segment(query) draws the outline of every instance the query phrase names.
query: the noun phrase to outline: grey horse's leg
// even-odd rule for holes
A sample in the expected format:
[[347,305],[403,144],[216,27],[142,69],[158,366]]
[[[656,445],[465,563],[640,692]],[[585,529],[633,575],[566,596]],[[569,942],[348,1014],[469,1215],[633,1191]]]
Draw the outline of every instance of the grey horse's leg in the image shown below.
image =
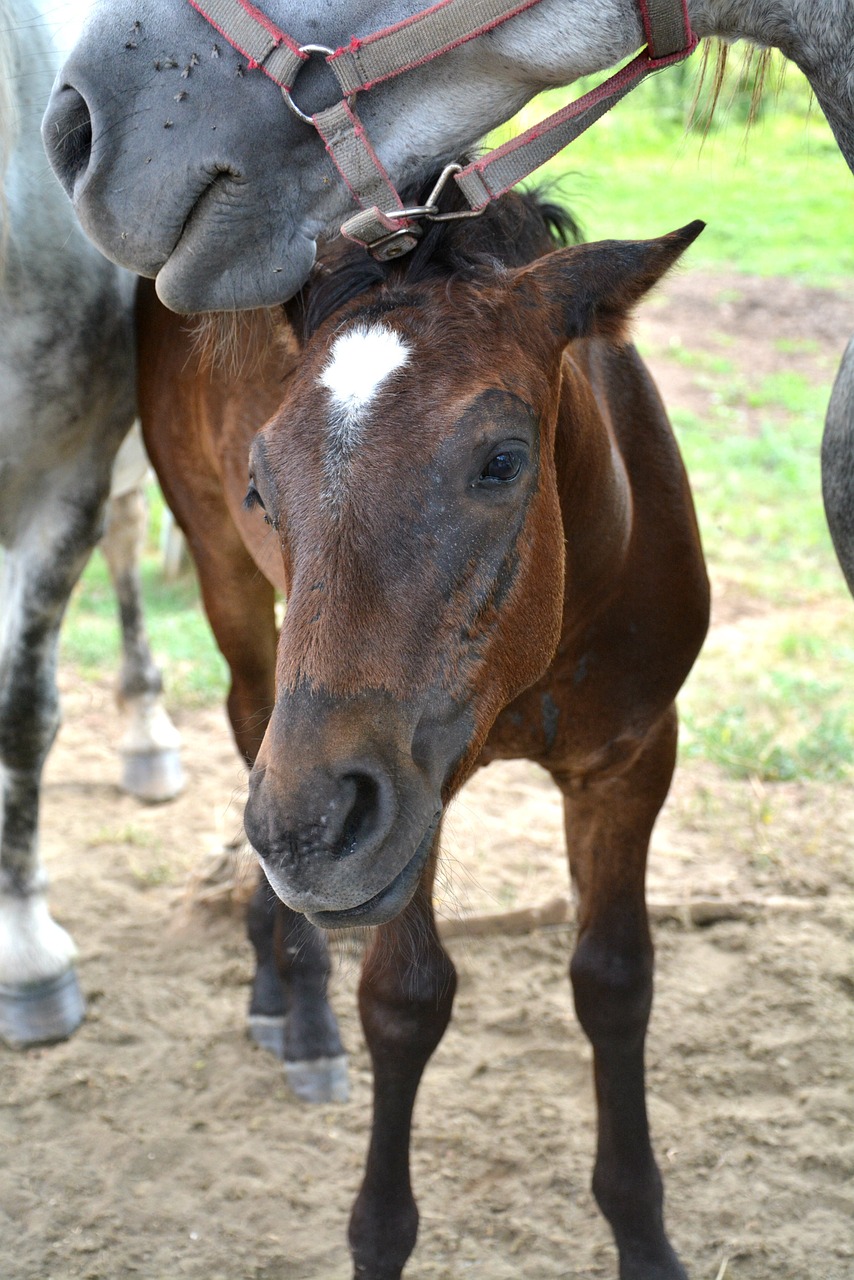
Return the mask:
[[5,556],[0,581],[0,1039],[17,1047],[67,1038],[81,1022],[85,1009],[73,967],[74,947],[69,935],[50,917],[46,896],[46,879],[38,853],[39,791],[42,767],[59,725],[56,667],[59,628],[69,595],[89,556],[100,532],[101,494],[78,485],[59,493],[41,493],[42,502]]
[[854,337],[847,346],[833,389],[827,413],[821,451],[823,497],[828,523],[836,552],[850,591],[854,594]]
[[184,781],[180,755],[180,736],[165,710],[162,699],[162,678],[152,656],[144,623],[139,565],[147,522],[147,506],[141,489],[135,488],[110,499],[101,549],[107,562],[119,604],[123,654],[119,685],[119,701],[128,716],[128,726],[121,747],[123,761],[122,788],[143,801],[160,802],[174,798],[182,789]]

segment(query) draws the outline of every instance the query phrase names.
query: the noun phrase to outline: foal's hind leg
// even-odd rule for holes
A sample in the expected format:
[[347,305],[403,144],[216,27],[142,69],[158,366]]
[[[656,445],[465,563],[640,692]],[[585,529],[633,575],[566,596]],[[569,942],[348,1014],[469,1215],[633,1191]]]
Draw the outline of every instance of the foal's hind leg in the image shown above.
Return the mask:
[[[249,1034],[259,1045],[284,1060],[286,1077],[293,1091],[306,1102],[346,1101],[348,1094],[347,1061],[327,994],[329,961],[325,936],[275,897],[261,872],[246,923],[257,960],[248,1016]],[[199,574],[206,612],[233,679],[227,704],[235,741],[248,766],[253,764],[275,701],[274,682],[276,635],[273,588],[257,571],[224,507],[216,536],[201,542],[189,530],[189,542]]]
[[41,487],[43,506],[31,512],[30,522],[6,553],[0,577],[0,1039],[18,1047],[64,1039],[79,1026],[85,1007],[73,967],[74,947],[69,935],[50,917],[46,897],[46,879],[38,853],[39,788],[43,765],[59,725],[56,667],[59,627],[71,590],[98,538],[101,494],[86,493],[87,480],[72,475],[64,492],[47,492],[48,480]]
[[180,755],[180,736],[163,706],[161,674],[152,657],[144,622],[139,566],[147,521],[146,503],[141,489],[135,487],[110,499],[107,509],[105,531],[100,545],[108,566],[119,605],[123,655],[118,697],[130,720],[121,747],[123,762],[122,785],[124,790],[142,800],[153,803],[169,800],[178,795],[184,784]]
[[[395,919],[379,928],[365,962],[359,991],[360,1013],[373,1064],[374,1084],[374,1114],[365,1177],[352,1213],[349,1236],[357,1280],[397,1280],[416,1242],[418,1213],[410,1182],[409,1151],[412,1115],[418,1085],[427,1062],[438,1045],[450,1020],[456,985],[455,967],[438,938],[432,904],[433,863],[408,907]],[[432,856],[435,861],[439,838],[437,833]]]
[[567,836],[571,868],[578,895],[579,932],[570,968],[577,1015],[594,1049],[594,1073],[598,1110],[598,1144],[593,1180],[594,1195],[613,1230],[619,1252],[621,1280],[686,1280],[686,1274],[664,1234],[662,1181],[651,1148],[646,1108],[644,1078],[644,1042],[652,1001],[653,950],[644,895],[645,866],[651,829],[668,790],[675,760],[676,717],[673,709],[651,731],[638,757],[623,774],[601,781],[589,781],[577,790],[563,782]]

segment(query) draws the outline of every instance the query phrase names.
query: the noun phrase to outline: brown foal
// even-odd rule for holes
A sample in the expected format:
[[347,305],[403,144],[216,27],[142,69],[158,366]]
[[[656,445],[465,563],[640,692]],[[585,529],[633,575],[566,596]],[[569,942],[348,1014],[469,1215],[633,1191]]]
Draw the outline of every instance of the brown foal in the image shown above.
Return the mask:
[[[684,1280],[685,1272],[664,1234],[661,1181],[650,1145],[644,1095],[644,1042],[652,995],[652,945],[643,895],[649,833],[669,788],[676,748],[675,697],[701,646],[708,619],[708,584],[687,480],[659,396],[625,333],[626,315],[702,229],[699,223],[659,240],[555,248],[543,210],[530,198],[511,197],[476,223],[436,227],[405,265],[378,266],[345,247],[317,274],[278,342],[264,341],[260,318],[247,323],[242,347],[258,361],[254,370],[233,378],[190,357],[180,321],[161,310],[146,286],[141,303],[143,412],[148,450],[198,565],[206,608],[233,675],[229,709],[237,740],[252,769],[245,829],[283,909],[256,895],[254,934],[263,978],[252,996],[262,1010],[275,983],[275,956],[289,983],[293,948],[282,944],[298,913],[324,929],[376,925],[360,984],[360,1011],[374,1067],[374,1116],[367,1168],[349,1227],[356,1277],[397,1280],[416,1241],[417,1211],[408,1175],[411,1116],[420,1077],[451,1016],[456,973],[436,931],[431,895],[444,807],[476,768],[498,758],[529,757],[548,770],[563,793],[571,873],[578,894],[579,934],[570,969],[577,1014],[593,1046],[599,1133],[593,1187],[618,1243],[621,1280]],[[286,1057],[336,1059],[341,1052],[325,998],[326,966],[318,932],[312,932],[303,962],[307,1012]],[[274,660],[273,583],[286,590],[288,605]]]

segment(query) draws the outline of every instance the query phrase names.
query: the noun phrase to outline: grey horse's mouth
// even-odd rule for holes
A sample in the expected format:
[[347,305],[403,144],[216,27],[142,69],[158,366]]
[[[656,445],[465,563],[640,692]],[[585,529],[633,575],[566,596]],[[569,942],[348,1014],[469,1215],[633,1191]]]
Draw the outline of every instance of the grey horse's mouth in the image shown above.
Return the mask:
[[158,297],[173,311],[186,314],[215,311],[235,311],[280,305],[295,293],[309,275],[316,253],[316,243],[299,233],[265,251],[256,240],[253,223],[247,219],[246,178],[222,162],[197,175],[196,187],[182,223],[175,226],[171,249],[163,256],[155,274]]
[[414,894],[430,853],[441,814],[437,813],[434,817],[411,859],[386,888],[356,907],[335,911],[305,912],[306,918],[315,926],[328,930],[355,927],[367,927],[386,923],[394,918],[408,903]]
[[223,167],[207,173],[201,179],[197,193],[192,199],[182,224],[176,235],[171,249],[167,255],[165,261],[178,252],[186,238],[193,235],[196,226],[208,216],[208,209],[211,204],[216,202],[219,194],[217,189],[230,179],[234,180],[236,176],[232,171]]

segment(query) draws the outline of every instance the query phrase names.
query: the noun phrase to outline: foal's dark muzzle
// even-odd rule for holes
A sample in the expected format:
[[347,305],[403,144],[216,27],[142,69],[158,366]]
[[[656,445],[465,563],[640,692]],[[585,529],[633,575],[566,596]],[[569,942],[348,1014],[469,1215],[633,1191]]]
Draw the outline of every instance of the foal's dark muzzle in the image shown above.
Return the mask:
[[281,697],[251,779],[245,818],[246,835],[260,858],[270,884],[281,899],[325,928],[375,924],[391,919],[409,902],[429,861],[442,812],[442,786],[449,766],[442,734],[433,735],[434,751],[423,749],[424,727],[412,709],[381,693],[336,700],[317,693],[299,693]]

